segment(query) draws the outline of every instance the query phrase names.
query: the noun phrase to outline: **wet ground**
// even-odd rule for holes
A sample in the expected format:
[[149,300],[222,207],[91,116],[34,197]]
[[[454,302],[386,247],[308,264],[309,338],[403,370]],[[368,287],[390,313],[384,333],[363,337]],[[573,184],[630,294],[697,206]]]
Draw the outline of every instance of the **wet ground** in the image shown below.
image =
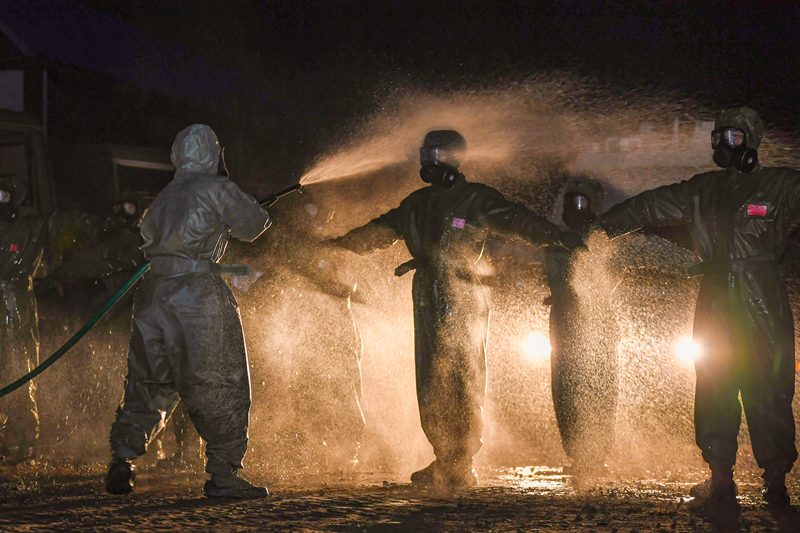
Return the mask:
[[[691,511],[688,493],[690,485],[703,477],[701,471],[638,475],[621,481],[604,480],[590,486],[580,486],[559,468],[523,467],[481,472],[481,485],[454,495],[416,489],[407,482],[394,476],[365,473],[302,478],[286,481],[251,474],[252,480],[268,484],[272,495],[264,501],[209,500],[202,495],[203,476],[189,473],[169,474],[151,469],[139,472],[135,494],[124,496],[107,495],[102,488],[103,468],[98,465],[79,470],[39,466],[0,469],[0,531],[326,531],[386,531],[609,532],[613,533],[723,531],[762,532],[800,532],[800,516],[773,512],[761,503],[759,479],[753,474],[738,478],[742,511],[739,519],[710,519]],[[800,499],[800,479],[790,477],[790,492],[795,503]]]

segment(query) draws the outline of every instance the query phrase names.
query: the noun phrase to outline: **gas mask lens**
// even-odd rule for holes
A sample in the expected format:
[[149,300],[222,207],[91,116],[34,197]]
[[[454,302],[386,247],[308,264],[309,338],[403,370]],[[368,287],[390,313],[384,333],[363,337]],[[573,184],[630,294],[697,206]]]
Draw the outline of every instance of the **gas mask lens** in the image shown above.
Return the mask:
[[590,202],[589,198],[583,195],[576,194],[570,195],[567,199],[567,206],[568,210],[579,211],[589,211],[590,207]]
[[742,130],[735,128],[720,128],[714,130],[712,133],[712,148],[715,149],[720,146],[723,142],[732,148],[736,148],[745,144],[745,134]]
[[437,148],[420,148],[420,161],[421,165],[432,164],[439,164],[441,163],[449,165],[455,168],[459,168],[460,164],[460,159],[464,151],[448,149]]
[[595,216],[590,209],[590,201],[588,197],[582,194],[573,193],[565,196],[564,201],[564,207],[563,220],[566,225],[574,231],[583,232],[594,221]]
[[4,190],[0,189],[0,204],[9,204],[11,201],[11,192]]
[[420,165],[432,164],[436,164],[439,159],[439,152],[438,148],[422,147],[424,148],[420,148]]

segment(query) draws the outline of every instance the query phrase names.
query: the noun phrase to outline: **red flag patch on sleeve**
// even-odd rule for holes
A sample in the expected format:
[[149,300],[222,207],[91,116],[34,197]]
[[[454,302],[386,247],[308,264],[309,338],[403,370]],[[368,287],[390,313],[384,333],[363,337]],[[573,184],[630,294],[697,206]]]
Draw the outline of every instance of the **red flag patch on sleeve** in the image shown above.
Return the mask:
[[17,244],[11,244],[9,248],[9,251],[11,252],[15,252],[19,249],[18,248]]
[[770,204],[747,204],[747,216],[755,216],[764,217],[767,215],[767,211]]

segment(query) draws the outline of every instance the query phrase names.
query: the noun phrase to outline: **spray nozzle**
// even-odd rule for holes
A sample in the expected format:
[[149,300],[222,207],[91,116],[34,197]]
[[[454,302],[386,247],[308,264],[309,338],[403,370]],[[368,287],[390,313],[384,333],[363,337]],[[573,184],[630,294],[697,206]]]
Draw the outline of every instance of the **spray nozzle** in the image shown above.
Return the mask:
[[302,189],[302,185],[298,183],[294,185],[270,196],[258,202],[265,209],[270,207],[276,203],[279,199],[295,191],[298,191]]

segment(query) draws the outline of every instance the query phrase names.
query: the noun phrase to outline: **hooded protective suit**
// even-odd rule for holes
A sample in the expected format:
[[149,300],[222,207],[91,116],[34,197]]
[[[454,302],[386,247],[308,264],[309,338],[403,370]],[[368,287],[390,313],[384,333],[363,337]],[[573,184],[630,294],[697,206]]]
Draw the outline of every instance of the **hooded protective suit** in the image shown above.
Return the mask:
[[[577,472],[602,464],[614,442],[614,430],[618,390],[618,364],[621,335],[611,300],[613,284],[601,262],[605,259],[600,241],[589,249],[571,252],[561,247],[549,247],[544,256],[551,296],[545,301],[550,303],[550,329],[552,392],[556,417],[563,447]],[[602,185],[594,179],[574,177],[568,180],[561,192],[554,214],[557,222],[584,236],[597,226],[592,222],[602,217],[604,194]],[[590,200],[586,215],[579,219],[575,214],[565,213],[572,205],[576,194]],[[608,239],[603,235],[593,235],[595,240]]]
[[[40,263],[50,230],[50,217],[18,215],[11,223],[0,220],[0,382],[7,384],[21,377],[39,364],[39,344],[37,304],[33,288],[33,276]],[[35,384],[31,381],[27,386],[0,399],[0,458],[5,457],[13,461],[19,461],[29,458],[38,437],[39,427],[38,413],[35,397]],[[18,206],[21,200],[13,184],[3,180],[0,185],[3,190],[12,189],[12,202]]]
[[[696,175],[689,180],[648,191],[615,206],[603,218],[603,225],[612,236],[623,234],[643,226],[683,225],[688,227],[702,263],[690,269],[690,273],[702,275],[695,315],[693,336],[701,351],[695,362],[697,376],[695,410],[696,441],[713,472],[729,472],[735,462],[741,413],[739,393],[748,423],[754,455],[760,467],[773,472],[788,472],[797,457],[792,402],[794,391],[795,353],[793,319],[785,287],[778,270],[778,263],[784,251],[790,226],[800,215],[800,172],[786,168],[764,168],[759,165],[751,172],[743,172],[733,167]],[[746,133],[748,148],[758,149],[764,127],[754,110],[743,108],[720,115],[715,127],[738,127]]]
[[483,184],[467,182],[462,174],[456,174],[452,187],[432,185],[413,192],[396,208],[337,239],[337,243],[361,255],[390,245],[403,238],[413,259],[395,270],[397,276],[415,268],[412,290],[415,334],[416,386],[422,428],[433,447],[436,458],[447,465],[469,460],[480,449],[483,424],[482,411],[486,381],[486,353],[489,311],[488,303],[474,269],[489,229],[535,243],[558,244],[563,235],[558,227],[517,204],[507,200],[496,190]]
[[142,250],[151,261],[150,271],[142,280],[135,296],[128,367],[124,396],[111,431],[111,448],[116,459],[132,459],[145,453],[147,444],[162,421],[175,407],[180,397],[187,405],[192,421],[207,444],[207,472],[226,478],[240,469],[247,448],[250,399],[249,369],[238,307],[231,290],[218,273],[217,263],[224,253],[229,235],[248,242],[255,240],[271,223],[266,211],[228,179],[216,174],[221,149],[214,133],[207,125],[192,125],[179,133],[172,148],[172,161],[177,170],[173,181],[156,197],[141,224]]

